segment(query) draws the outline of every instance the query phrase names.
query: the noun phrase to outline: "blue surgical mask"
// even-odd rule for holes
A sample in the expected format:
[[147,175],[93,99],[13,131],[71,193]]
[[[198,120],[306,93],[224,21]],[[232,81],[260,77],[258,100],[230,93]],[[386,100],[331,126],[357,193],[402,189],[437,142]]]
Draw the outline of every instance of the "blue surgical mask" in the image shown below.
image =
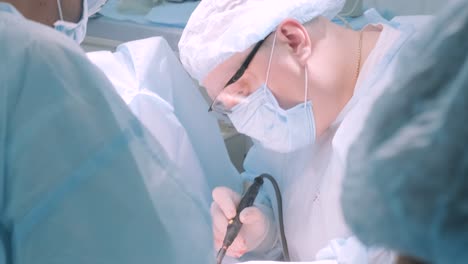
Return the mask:
[[264,84],[242,102],[234,107],[228,115],[236,129],[240,132],[249,136],[266,148],[282,153],[292,152],[301,148],[312,145],[315,141],[316,135],[315,121],[313,115],[312,103],[307,100],[307,88],[308,84],[307,73],[307,68],[305,68],[305,95],[304,102],[293,107],[287,110],[282,109],[276,99],[267,85],[273,52],[276,40],[275,34],[267,72],[266,84]]
[[60,20],[54,23],[54,27],[57,31],[61,32],[74,40],[77,44],[81,44],[84,39],[86,35],[87,24],[88,20],[88,13],[87,0],[83,0],[83,10],[80,21],[78,23],[74,23],[66,21],[64,21],[62,9],[60,0],[57,0],[58,7]]

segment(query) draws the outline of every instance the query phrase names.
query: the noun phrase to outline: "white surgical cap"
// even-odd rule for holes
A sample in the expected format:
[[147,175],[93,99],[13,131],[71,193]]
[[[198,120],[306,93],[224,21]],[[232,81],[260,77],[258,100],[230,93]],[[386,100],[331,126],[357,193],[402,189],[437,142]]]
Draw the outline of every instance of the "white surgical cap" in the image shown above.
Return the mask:
[[348,172],[344,182],[342,200],[346,220],[357,236],[368,245],[386,247],[430,263],[468,263],[468,126],[467,122],[468,106],[468,6],[464,0],[459,0],[412,40],[401,53],[400,60],[395,74],[397,78],[388,88],[385,94],[377,101],[358,142],[353,145],[348,162]]
[[180,59],[190,75],[201,83],[210,71],[236,53],[245,51],[251,46],[263,39],[275,29],[284,19],[291,18],[295,19],[304,24],[319,16],[323,16],[330,19],[336,16],[343,7],[345,0],[202,0],[190,18],[179,43]]

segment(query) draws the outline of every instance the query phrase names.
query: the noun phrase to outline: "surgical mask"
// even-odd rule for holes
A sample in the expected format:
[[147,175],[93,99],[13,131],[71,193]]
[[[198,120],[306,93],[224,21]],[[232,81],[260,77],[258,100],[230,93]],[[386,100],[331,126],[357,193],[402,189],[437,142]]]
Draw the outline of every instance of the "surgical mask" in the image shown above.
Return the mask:
[[54,27],[57,31],[61,32],[74,40],[77,44],[81,44],[85,38],[87,26],[88,18],[88,13],[87,0],[83,0],[83,10],[80,21],[77,23],[69,22],[64,20],[63,15],[61,4],[61,0],[57,0],[57,2],[59,13],[60,20],[54,23]]
[[313,144],[316,136],[315,122],[312,110],[312,103],[307,100],[308,83],[307,72],[307,68],[305,68],[305,93],[304,102],[287,110],[282,109],[276,99],[267,86],[273,53],[276,41],[276,34],[275,36],[269,62],[266,76],[266,82],[253,93],[240,103],[232,108],[231,112],[228,115],[234,126],[238,131],[251,137],[258,142],[264,147],[282,153],[288,153]]

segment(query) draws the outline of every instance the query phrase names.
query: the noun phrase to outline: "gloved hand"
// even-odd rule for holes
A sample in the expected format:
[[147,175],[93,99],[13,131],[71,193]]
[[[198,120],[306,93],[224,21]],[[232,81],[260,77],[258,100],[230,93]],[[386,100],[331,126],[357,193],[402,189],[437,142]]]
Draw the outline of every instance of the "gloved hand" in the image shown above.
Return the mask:
[[[261,208],[253,206],[244,209],[240,214],[240,220],[243,224],[239,234],[230,247],[226,254],[232,257],[238,258],[250,251],[254,250],[261,245],[270,231],[271,221],[265,212],[269,207]],[[211,212],[213,223],[213,229],[215,245],[216,250],[219,250],[222,246],[229,219],[233,219],[236,214],[236,209],[241,199],[241,195],[226,187],[218,187],[213,190],[212,194],[214,202],[211,205]]]

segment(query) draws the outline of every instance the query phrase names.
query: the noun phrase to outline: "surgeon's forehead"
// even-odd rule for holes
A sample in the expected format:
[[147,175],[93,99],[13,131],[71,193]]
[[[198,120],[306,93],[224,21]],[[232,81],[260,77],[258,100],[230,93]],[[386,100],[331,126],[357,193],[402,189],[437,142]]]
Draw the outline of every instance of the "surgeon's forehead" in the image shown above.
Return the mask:
[[247,50],[243,52],[235,54],[225,61],[219,65],[214,68],[207,76],[203,82],[203,86],[207,89],[208,94],[213,98],[223,89],[225,85],[234,75],[241,66],[252,49],[252,47]]

